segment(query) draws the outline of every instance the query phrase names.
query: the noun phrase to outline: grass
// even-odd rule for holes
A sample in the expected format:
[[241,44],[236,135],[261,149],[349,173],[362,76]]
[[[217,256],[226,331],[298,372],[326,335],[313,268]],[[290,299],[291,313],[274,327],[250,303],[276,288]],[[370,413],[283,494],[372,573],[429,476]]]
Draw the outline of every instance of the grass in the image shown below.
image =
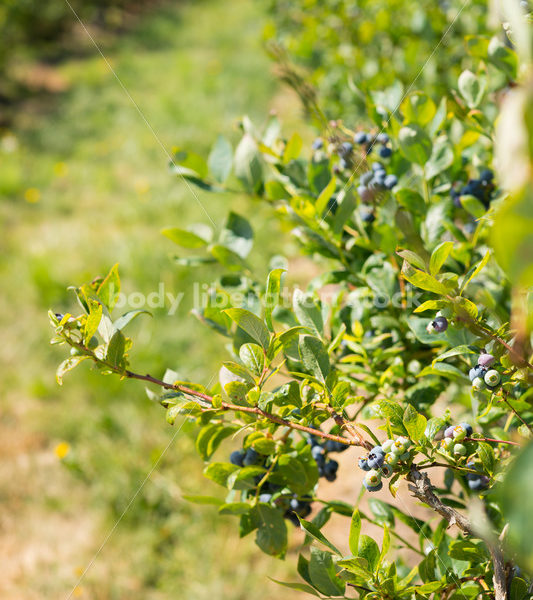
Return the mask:
[[[50,306],[59,312],[73,308],[73,296],[66,288],[105,273],[113,263],[119,261],[125,292],[153,293],[162,281],[169,292],[183,291],[186,297],[174,316],[167,315],[168,306],[154,310],[153,319],[139,320],[129,330],[137,340],[131,358],[137,370],[161,375],[168,366],[188,377],[208,383],[220,358],[222,344],[189,316],[193,281],[208,282],[219,273],[209,269],[187,274],[170,260],[176,248],[158,232],[163,227],[207,220],[204,209],[218,227],[229,208],[250,214],[257,229],[257,262],[264,268],[272,247],[272,220],[262,207],[244,205],[242,197],[198,194],[199,202],[169,173],[164,149],[177,145],[205,153],[219,131],[237,139],[232,126],[244,112],[261,121],[276,102],[277,85],[259,43],[262,18],[260,6],[251,0],[236,0],[230,7],[220,0],[166,5],[143,19],[133,31],[104,45],[107,58],[159,138],[155,137],[97,53],[63,62],[55,72],[66,88],[51,110],[34,105],[19,116],[12,130],[2,137],[0,171],[0,217],[4,232],[0,243],[1,311],[0,439],[5,460],[0,466],[0,493],[7,517],[2,522],[5,542],[0,553],[5,569],[0,588],[4,598],[65,598],[117,519],[173,437],[175,431],[164,422],[164,412],[148,400],[141,385],[99,376],[85,367],[67,376],[63,389],[56,385],[53,372],[63,353],[47,344],[50,334],[46,313]],[[192,505],[182,500],[182,493],[216,493],[214,486],[201,477],[202,463],[193,450],[193,431],[182,428],[73,595],[79,598],[143,600],[177,598],[230,600],[292,597],[288,591],[267,582],[266,577],[293,578],[289,565],[263,557],[251,539],[238,540],[236,520],[217,517],[213,508]],[[295,120],[295,100],[280,97],[289,122]],[[68,444],[68,453],[62,465],[54,450],[60,442]]]

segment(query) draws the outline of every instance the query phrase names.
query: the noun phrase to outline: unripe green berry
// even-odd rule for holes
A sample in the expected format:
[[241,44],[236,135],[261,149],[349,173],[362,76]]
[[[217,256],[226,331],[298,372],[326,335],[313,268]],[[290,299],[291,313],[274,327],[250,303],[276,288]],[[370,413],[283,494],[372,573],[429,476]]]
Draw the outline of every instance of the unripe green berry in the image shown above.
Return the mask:
[[371,471],[367,472],[364,479],[367,484],[368,485],[372,487],[376,486],[377,485],[381,482],[381,474],[379,471],[372,469]]
[[384,452],[386,453],[390,452],[393,446],[394,442],[395,441],[391,439],[387,439],[381,446]]
[[381,474],[383,478],[388,478],[392,476],[394,470],[392,466],[388,464],[384,463],[380,469]]
[[454,455],[463,456],[465,456],[467,451],[466,447],[462,444],[458,443],[454,445],[453,451]]
[[497,385],[501,382],[501,377],[498,371],[492,369],[488,371],[487,372],[484,377],[484,380],[486,384],[492,387]]
[[453,430],[453,439],[458,442],[459,442],[465,439],[466,435],[466,429],[461,425],[457,425]]
[[384,461],[387,464],[394,467],[398,462],[399,460],[399,455],[391,452],[386,455]]
[[486,389],[486,385],[484,379],[480,378],[481,377],[476,377],[472,382],[472,389],[480,391]]
[[444,438],[441,442],[441,446],[444,451],[451,452],[456,442],[453,438]]

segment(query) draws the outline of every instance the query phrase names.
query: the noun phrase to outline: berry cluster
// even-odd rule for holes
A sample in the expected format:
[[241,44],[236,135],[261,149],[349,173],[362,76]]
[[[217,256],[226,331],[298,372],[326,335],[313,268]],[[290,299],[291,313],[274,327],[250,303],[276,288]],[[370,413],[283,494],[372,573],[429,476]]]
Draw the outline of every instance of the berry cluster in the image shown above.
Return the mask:
[[392,155],[392,150],[390,146],[390,137],[385,133],[380,133],[375,135],[361,131],[354,134],[354,143],[363,146],[367,155],[371,153],[375,145],[379,145],[380,147],[378,153],[381,158],[386,159]]
[[319,475],[320,477],[324,477],[327,481],[334,481],[336,478],[339,464],[336,460],[327,458],[330,452],[344,452],[348,447],[347,445],[333,440],[327,440],[323,443],[315,436],[310,436],[308,442],[312,445],[311,453],[317,464]]
[[468,423],[459,423],[461,424],[448,426],[444,433],[444,437],[441,442],[441,449],[448,454],[455,457],[461,457],[467,455],[468,449],[466,445],[462,443],[467,437],[471,436],[473,429]]
[[233,451],[230,455],[230,462],[235,465],[240,467],[244,467],[248,466],[257,465],[264,461],[265,457],[261,456],[257,451],[252,448],[249,448],[245,450],[237,450]]
[[[471,490],[476,491],[480,491],[488,488],[489,478],[485,475],[481,473],[467,473],[465,477],[468,486]],[[470,460],[465,466],[471,469],[477,470],[476,464]]]
[[395,440],[391,439],[386,440],[381,446],[374,447],[367,456],[359,459],[358,466],[363,470],[367,472],[363,481],[364,487],[369,491],[379,491],[382,487],[382,478],[388,478],[392,476],[395,467],[400,463],[408,463],[411,458],[411,453],[409,449],[411,442],[407,437],[399,437]]
[[462,202],[461,197],[469,195],[476,198],[488,209],[495,187],[493,182],[494,176],[493,171],[486,169],[480,173],[479,179],[471,179],[462,187],[458,189],[456,187],[452,188],[451,193],[455,206],[459,208],[462,207]]
[[469,373],[469,377],[472,383],[474,389],[479,391],[487,389],[493,391],[497,388],[501,380],[501,375],[496,369],[490,368],[495,361],[495,356],[485,353],[479,356],[476,366],[470,369]]

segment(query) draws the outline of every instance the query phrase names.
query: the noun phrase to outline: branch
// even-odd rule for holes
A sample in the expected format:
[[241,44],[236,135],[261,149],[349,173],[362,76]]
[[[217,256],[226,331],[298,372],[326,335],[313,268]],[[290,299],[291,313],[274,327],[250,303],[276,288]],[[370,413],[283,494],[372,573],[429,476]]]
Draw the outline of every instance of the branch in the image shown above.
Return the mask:
[[[254,414],[276,423],[296,430],[303,431],[312,435],[338,442],[348,445],[366,447],[367,449],[372,447],[370,443],[361,438],[350,440],[342,436],[326,433],[314,428],[291,422],[276,415],[263,410],[258,407],[250,407],[237,405],[223,401],[221,404],[222,409]],[[128,370],[124,371],[105,363],[113,371],[131,379],[135,379],[149,382],[169,390],[178,391],[190,396],[196,397],[212,405],[214,401],[212,397],[196,390],[186,387],[188,386],[170,384],[149,375],[150,374],[142,375]]]
[[[475,532],[470,521],[455,509],[443,504],[433,491],[433,487],[429,478],[426,473],[421,473],[417,468],[413,468],[406,479],[411,482],[408,486],[410,492],[418,499],[431,508],[440,515],[451,525],[456,525],[464,534],[479,537]],[[505,567],[505,562],[501,551],[497,545],[491,544],[484,540],[489,550],[493,564],[493,580],[495,596],[493,600],[507,600],[507,591]]]

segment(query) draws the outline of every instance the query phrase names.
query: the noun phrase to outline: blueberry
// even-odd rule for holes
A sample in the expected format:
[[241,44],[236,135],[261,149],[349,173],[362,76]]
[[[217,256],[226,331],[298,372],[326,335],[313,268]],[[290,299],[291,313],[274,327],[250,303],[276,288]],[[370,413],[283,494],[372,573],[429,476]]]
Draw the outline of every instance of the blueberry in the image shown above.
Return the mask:
[[358,461],[358,467],[365,471],[369,471],[372,469],[371,468],[368,464],[367,459],[363,458],[360,458]]
[[373,178],[374,177],[374,173],[373,171],[369,171],[364,173],[360,176],[360,183],[363,187],[364,186],[370,182]]
[[374,446],[371,451],[372,453],[385,455],[385,452],[382,446]]
[[493,355],[486,353],[484,353],[479,356],[478,361],[478,366],[484,367],[488,367],[492,365],[495,361],[495,357]]
[[380,471],[382,476],[386,478],[388,478],[392,476],[393,472],[393,468],[390,464],[385,463],[381,466]]
[[370,453],[367,460],[368,466],[372,469],[376,469],[382,466],[384,462],[385,457],[384,454],[380,453],[376,453],[370,452]]
[[337,461],[333,460],[329,460],[326,464],[324,468],[324,474],[327,481],[334,481],[336,478],[339,465]]
[[375,486],[371,486],[365,482],[363,482],[364,487],[370,492],[376,492],[381,490],[383,486],[383,483],[381,482]]
[[379,155],[380,157],[385,159],[390,157],[392,154],[392,150],[390,147],[384,146],[382,147],[381,147],[379,151]]
[[324,453],[324,450],[321,445],[314,445],[311,450],[311,455],[312,453],[313,458],[318,459],[319,457],[323,457]]
[[460,426],[463,427],[466,433],[466,437],[470,437],[472,435],[473,431],[473,429],[471,425],[465,422],[460,423]]
[[361,219],[364,222],[370,223],[374,222],[376,217],[375,216],[371,208],[365,205],[362,205],[359,211]]
[[247,449],[243,459],[243,466],[249,466],[257,464],[259,461],[260,457],[259,453],[254,450],[253,448],[248,448],[250,449]]
[[343,169],[343,167],[338,163],[337,163],[333,165],[332,169],[333,173],[337,175],[342,173]]
[[364,132],[359,132],[354,135],[354,143],[362,145],[363,144],[367,143],[369,140],[368,135]]
[[386,178],[386,171],[383,169],[379,169],[374,172],[374,176],[373,179],[378,182],[383,183]]
[[63,320],[64,316],[64,314],[60,313],[55,313],[55,317],[61,322]]
[[379,171],[380,170],[384,170],[384,169],[383,165],[379,162],[373,162],[371,167],[373,172]]
[[397,176],[393,174],[389,174],[385,179],[384,184],[386,188],[390,190],[396,186],[398,182]]
[[468,480],[468,485],[471,490],[476,491],[480,491],[486,489],[488,486],[489,480],[485,475],[481,475],[473,479]]
[[317,138],[313,141],[312,145],[312,149],[317,150],[321,149],[323,146],[323,141],[321,138]]
[[488,371],[487,371],[484,377],[484,380],[487,385],[488,386],[492,387],[496,386],[500,383],[501,379],[501,377],[497,370],[492,369]]
[[272,498],[272,494],[266,493],[262,493],[261,495],[260,493],[258,500],[263,503],[270,503],[270,502]]
[[437,316],[433,322],[433,326],[434,326],[436,332],[439,333],[446,331],[448,327],[448,320],[445,318],[447,317]]
[[450,426],[445,429],[444,436],[446,438],[453,438],[453,435],[454,425]]
[[375,470],[370,470],[365,476],[363,483],[366,484],[365,487],[367,486],[372,487],[378,486],[381,482],[381,475],[379,471]]
[[476,390],[482,390],[486,389],[486,385],[484,379],[480,377],[476,377],[472,382],[472,387]]
[[294,511],[298,511],[300,507],[300,503],[298,499],[294,498],[292,499],[291,499],[289,503],[289,507]]
[[242,450],[234,450],[230,455],[229,459],[232,464],[242,467],[245,454],[246,453]]
[[480,175],[480,179],[483,181],[490,182],[494,179],[494,174],[490,169],[486,169],[482,171]]
[[353,150],[353,146],[352,144],[348,142],[344,142],[341,146],[340,148],[340,152],[341,156],[345,156],[350,154]]
[[471,381],[478,377],[483,378],[487,370],[484,366],[478,364],[469,371],[469,377]]
[[467,233],[474,233],[474,230],[475,232],[477,226],[475,221],[471,221],[471,222],[465,224],[464,227],[464,231]]
[[324,446],[325,450],[328,452],[342,452],[348,448],[348,445],[338,442],[334,440],[327,440]]
[[389,143],[390,139],[388,135],[385,133],[380,133],[376,136],[376,140],[378,143],[385,144]]

